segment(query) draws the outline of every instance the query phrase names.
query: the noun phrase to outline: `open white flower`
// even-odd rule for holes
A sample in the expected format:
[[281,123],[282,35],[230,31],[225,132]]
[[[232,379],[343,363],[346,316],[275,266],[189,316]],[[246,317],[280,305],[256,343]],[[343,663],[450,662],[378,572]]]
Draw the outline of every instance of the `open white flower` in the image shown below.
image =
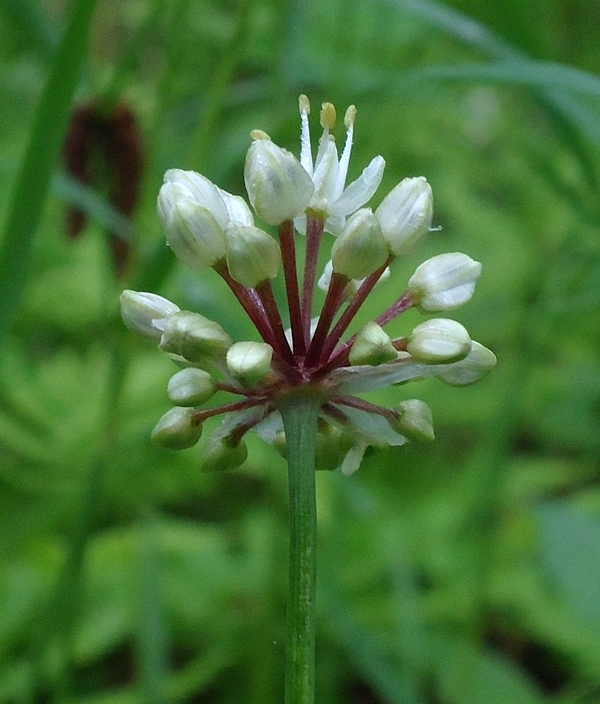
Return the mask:
[[[308,207],[322,216],[325,222],[324,230],[337,236],[345,222],[345,218],[364,206],[373,196],[380,184],[385,166],[385,162],[382,156],[375,156],[358,178],[346,187],[346,182],[352,147],[356,108],[352,104],[345,112],[344,123],[347,131],[345,143],[342,153],[339,157],[335,141],[329,131],[335,126],[336,114],[335,107],[330,103],[323,103],[320,120],[323,132],[320,138],[316,157],[313,161],[309,122],[310,104],[306,95],[300,95],[299,102],[301,121],[301,143],[300,162],[312,179],[314,186],[314,192]],[[303,232],[304,217],[296,221],[299,230]]]

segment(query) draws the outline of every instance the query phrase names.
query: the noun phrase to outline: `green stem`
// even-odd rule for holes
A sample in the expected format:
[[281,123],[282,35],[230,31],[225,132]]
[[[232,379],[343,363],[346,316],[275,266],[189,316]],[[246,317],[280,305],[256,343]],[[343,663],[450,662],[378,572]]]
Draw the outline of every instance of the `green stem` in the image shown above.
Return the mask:
[[286,435],[286,451],[288,464],[290,532],[289,559],[289,580],[287,614],[285,704],[314,704],[315,648],[316,533],[315,452],[317,424],[322,399],[314,389],[299,389],[280,402],[279,406]]

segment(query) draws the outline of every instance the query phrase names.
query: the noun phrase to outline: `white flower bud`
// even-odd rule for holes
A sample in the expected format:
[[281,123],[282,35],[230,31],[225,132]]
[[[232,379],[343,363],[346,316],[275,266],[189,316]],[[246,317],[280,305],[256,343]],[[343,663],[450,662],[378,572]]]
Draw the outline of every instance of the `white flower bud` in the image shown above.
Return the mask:
[[370,365],[374,366],[391,361],[397,358],[397,352],[393,346],[390,338],[378,324],[374,322],[368,322],[360,331],[357,335],[349,354],[349,360],[351,365]]
[[226,244],[227,248],[226,259],[229,271],[234,280],[246,287],[253,288],[266,281],[275,278],[278,272],[281,259],[280,249],[275,239],[259,228],[248,226],[230,225],[226,233]]
[[190,448],[198,442],[202,432],[202,424],[197,424],[192,422],[192,417],[195,411],[191,408],[174,407],[165,413],[160,419],[154,428],[151,434],[151,438],[155,443],[164,448],[178,450]]
[[433,212],[433,199],[431,187],[423,176],[413,178],[406,178],[397,185],[383,200],[375,212],[379,220],[384,237],[394,255],[404,254],[411,247],[430,229]]
[[254,139],[247,153],[244,174],[246,187],[251,204],[258,215],[269,225],[278,225],[286,220],[290,220],[304,213],[310,202],[314,189],[312,179],[300,163],[290,152],[275,145],[265,133],[255,130],[251,135]]
[[398,405],[397,410],[400,413],[398,421],[394,424],[397,430],[410,439],[422,441],[431,441],[435,438],[434,434],[432,412],[426,403],[418,399],[410,399],[402,402]]
[[408,289],[419,307],[427,311],[437,311],[453,309],[469,301],[473,294],[476,281],[481,272],[481,264],[463,253],[446,253],[434,257],[421,264],[410,279]]
[[159,191],[158,202],[158,215],[165,226],[172,208],[179,202],[184,201],[191,202],[208,210],[223,231],[229,220],[228,209],[222,196],[225,192],[220,189],[207,178],[196,172],[177,169],[170,169],[165,172],[163,185]]
[[463,386],[472,384],[478,381],[484,376],[496,365],[497,359],[493,352],[484,346],[473,340],[471,350],[465,358],[451,365],[448,370],[438,375],[440,379],[449,385],[454,386]]
[[167,317],[181,310],[178,306],[170,301],[156,294],[129,290],[124,290],[120,297],[121,315],[124,323],[130,330],[159,343]]
[[273,352],[272,347],[265,343],[247,341],[233,344],[226,354],[226,362],[228,369],[232,376],[240,382],[244,387],[252,387],[262,380],[271,371],[271,363]]
[[389,254],[388,247],[383,237],[378,220],[370,209],[364,208],[357,211],[348,221],[340,234],[335,241],[331,251],[333,271],[350,279],[361,279],[369,275],[385,264]]
[[225,332],[221,326],[199,314],[187,311],[181,311],[170,316],[167,320],[160,344],[162,350],[171,354],[178,355],[193,363],[197,361],[204,363],[207,357],[216,358],[224,356],[233,342],[230,336]]
[[458,322],[448,319],[439,318],[425,321],[414,329],[407,344],[407,350],[413,357],[426,363],[433,363],[437,364],[453,362],[465,358],[471,350],[472,342],[466,329]]
[[217,439],[213,437],[208,442],[202,453],[202,469],[207,472],[220,472],[235,469],[244,463],[247,458],[248,453],[246,443],[242,439],[236,444],[229,444],[226,439]]
[[177,406],[195,406],[200,405],[212,397],[216,390],[216,385],[210,374],[202,369],[190,368],[185,368],[173,375],[168,382],[167,390],[167,394],[170,400]]
[[160,190],[158,198],[158,214],[165,228],[167,241],[181,262],[192,268],[201,269],[212,266],[225,256],[225,240],[224,231],[230,218],[227,206],[222,196],[222,191],[207,178],[195,172],[172,169],[165,173],[163,185]]

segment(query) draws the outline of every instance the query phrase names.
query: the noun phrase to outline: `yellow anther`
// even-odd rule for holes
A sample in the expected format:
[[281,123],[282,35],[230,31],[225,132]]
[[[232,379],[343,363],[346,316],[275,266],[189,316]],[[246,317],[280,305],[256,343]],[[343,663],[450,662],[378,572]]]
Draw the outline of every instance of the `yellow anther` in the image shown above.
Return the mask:
[[256,140],[261,140],[265,139],[271,141],[270,137],[267,133],[262,130],[258,129],[255,129],[250,132],[251,139]]
[[299,104],[299,108],[300,114],[306,113],[307,115],[310,114],[310,102],[307,96],[301,93],[298,100]]
[[322,107],[320,115],[320,124],[323,129],[331,129],[335,126],[336,116],[336,111],[334,105],[327,102],[322,104]]
[[352,126],[355,120],[356,114],[356,108],[354,105],[350,105],[347,109],[345,114],[344,121],[345,126],[348,130]]

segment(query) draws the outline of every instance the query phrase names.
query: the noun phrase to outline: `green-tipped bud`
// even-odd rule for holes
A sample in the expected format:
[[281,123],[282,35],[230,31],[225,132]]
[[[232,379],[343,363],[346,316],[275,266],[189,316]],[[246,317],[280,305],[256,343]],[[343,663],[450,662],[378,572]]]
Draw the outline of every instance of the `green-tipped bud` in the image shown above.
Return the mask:
[[235,469],[244,463],[247,458],[248,452],[245,442],[241,440],[236,444],[229,443],[227,439],[215,439],[213,436],[208,442],[202,453],[202,469],[207,472],[220,472]]
[[165,413],[160,419],[154,428],[151,434],[151,439],[159,446],[169,449],[178,450],[190,448],[198,442],[202,432],[202,425],[191,422],[195,410],[190,408],[174,407]]
[[213,265],[225,257],[225,229],[229,220],[228,209],[217,187],[204,177],[194,172],[174,169],[166,172],[165,181],[159,192],[158,201],[158,214],[165,228],[167,242],[181,262],[187,266],[200,270]]
[[191,362],[205,362],[207,357],[212,358],[219,358],[224,356],[233,343],[231,337],[225,332],[221,326],[197,313],[186,311],[181,311],[167,318],[165,328],[160,343],[161,349],[171,354],[178,355]]
[[227,367],[232,376],[244,386],[250,388],[260,382],[270,372],[273,350],[271,346],[265,343],[247,341],[233,344],[227,353],[226,358]]
[[163,329],[167,318],[180,310],[177,305],[158,295],[150,293],[125,290],[120,297],[121,314],[124,324],[132,331],[158,343],[162,335]]
[[361,208],[348,221],[332,247],[332,259],[333,271],[350,279],[361,279],[369,275],[385,264],[389,254],[388,247],[383,237],[378,219],[369,208]]
[[191,368],[186,368],[178,372],[171,377],[168,383],[167,392],[169,398],[176,406],[199,406],[212,397],[216,390],[216,386],[214,381],[209,373],[201,369]]
[[432,412],[426,403],[418,399],[410,399],[402,402],[398,405],[397,410],[399,414],[399,418],[395,425],[397,430],[411,440],[424,441],[431,441],[435,438],[434,434]]
[[423,176],[414,178],[406,178],[397,185],[383,200],[375,212],[379,220],[383,235],[394,255],[400,255],[406,253],[431,227],[433,211],[433,199],[431,187]]
[[266,281],[275,278],[278,272],[281,259],[279,246],[273,238],[261,229],[251,226],[232,225],[227,229],[226,236],[227,251],[226,256],[227,266],[232,277],[239,283],[248,288],[253,288]]
[[373,322],[368,322],[357,335],[349,354],[349,360],[351,365],[370,365],[374,366],[391,361],[397,358],[397,352],[393,346],[391,339],[377,323]]
[[250,202],[261,219],[271,225],[278,225],[284,221],[292,219],[304,213],[310,202],[314,189],[312,179],[300,163],[290,152],[275,145],[265,133],[257,130],[250,133],[254,140],[247,153],[244,173],[245,183]]
[[419,266],[409,281],[408,291],[421,309],[428,311],[438,311],[454,309],[470,300],[474,291],[476,281],[481,272],[481,264],[463,253],[447,253],[439,255],[428,260]]
[[472,342],[467,330],[459,323],[453,320],[440,318],[426,321],[415,328],[409,338],[407,345],[407,351],[415,358],[424,362],[440,364],[453,362],[465,358],[471,350]]
[[496,365],[497,359],[493,352],[484,346],[473,340],[471,350],[467,356],[462,360],[454,364],[446,371],[438,375],[441,380],[452,386],[464,386],[472,384],[478,381],[482,378]]

